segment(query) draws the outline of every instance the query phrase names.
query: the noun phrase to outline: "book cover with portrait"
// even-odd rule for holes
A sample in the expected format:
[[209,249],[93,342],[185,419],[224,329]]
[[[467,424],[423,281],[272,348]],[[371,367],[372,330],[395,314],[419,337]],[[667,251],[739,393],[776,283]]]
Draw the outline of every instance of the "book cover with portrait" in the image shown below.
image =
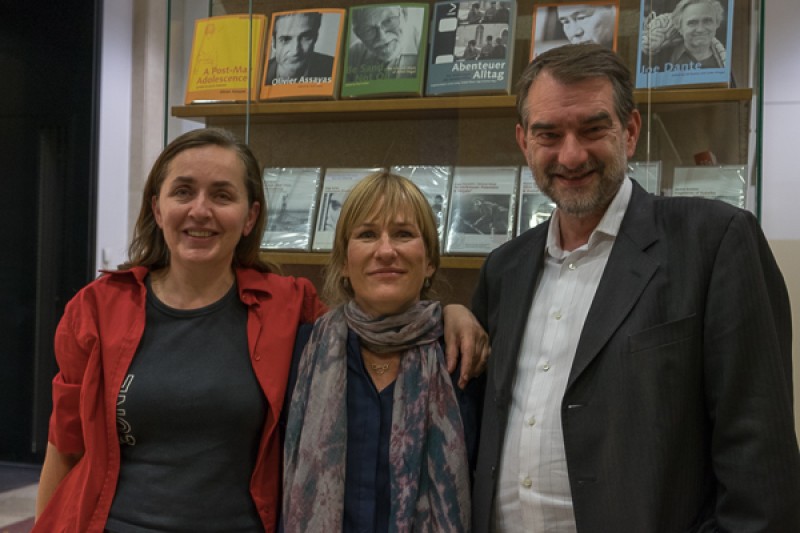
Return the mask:
[[274,12],[271,17],[269,31],[265,39],[266,43],[265,62],[260,91],[260,100],[297,99],[335,99],[340,91],[341,53],[346,13],[345,9],[321,8]]
[[636,88],[693,87],[704,86],[731,87],[731,64],[734,0],[665,0],[656,4],[649,0],[642,0],[641,5],[636,74]]
[[346,35],[347,35],[341,92],[342,98],[357,98],[401,96],[422,96],[426,53],[429,3],[394,3],[390,4],[374,4],[350,7]]
[[616,51],[619,25],[619,0],[583,0],[585,1],[538,4],[534,6],[532,27],[530,59],[550,49],[567,44],[596,43]]
[[259,69],[261,64],[266,21],[266,15],[227,15],[197,19],[195,22],[184,104],[219,102],[237,102],[257,99],[258,91]]
[[309,251],[321,180],[321,168],[264,168],[263,178],[267,207],[267,223],[260,248],[271,250],[288,250]]
[[482,94],[511,94],[511,70],[514,48],[514,31],[516,19],[516,2],[508,0],[478,0],[459,2],[437,2],[432,8],[428,67],[425,95]]
[[478,167],[454,166],[451,193],[451,202],[448,216],[445,251],[448,254],[458,254],[481,255],[489,253],[498,246],[512,238],[519,167]]
[[338,221],[342,206],[347,196],[354,186],[363,178],[375,172],[382,171],[382,168],[329,168],[324,170],[319,207],[317,214],[312,249],[316,251],[331,251],[334,239],[336,226]]
[[406,165],[391,167],[390,172],[409,178],[419,188],[428,201],[430,205],[437,223],[437,231],[441,248],[444,244],[445,226],[449,202],[452,171],[452,167],[436,165]]
[[525,166],[520,169],[519,196],[519,203],[517,221],[517,230],[516,235],[520,235],[529,229],[534,227],[548,220],[551,216],[556,207],[555,203],[544,193],[539,189],[529,167]]

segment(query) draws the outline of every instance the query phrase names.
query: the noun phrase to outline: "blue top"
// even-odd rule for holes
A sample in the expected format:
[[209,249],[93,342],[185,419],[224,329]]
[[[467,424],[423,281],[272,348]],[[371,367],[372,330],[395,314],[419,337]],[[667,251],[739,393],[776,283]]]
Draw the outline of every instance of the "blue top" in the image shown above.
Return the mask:
[[[391,507],[390,492],[389,448],[393,404],[394,382],[379,392],[370,378],[364,365],[357,336],[350,330],[347,342],[347,418],[348,422],[347,453],[345,476],[344,513],[343,533],[388,532]],[[480,411],[485,380],[485,376],[471,380],[464,390],[454,387],[464,426],[470,473],[474,470],[479,434]],[[291,398],[297,377],[299,363],[303,350],[311,335],[312,325],[303,325],[298,330],[287,389],[286,401],[281,417],[281,424],[284,430]]]

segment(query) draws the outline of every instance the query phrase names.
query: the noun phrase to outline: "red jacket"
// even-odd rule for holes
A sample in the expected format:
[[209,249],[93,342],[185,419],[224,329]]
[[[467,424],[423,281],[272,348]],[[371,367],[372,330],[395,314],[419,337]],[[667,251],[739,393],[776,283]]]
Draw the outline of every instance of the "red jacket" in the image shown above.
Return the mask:
[[[83,288],[68,304],[56,332],[55,351],[60,371],[53,380],[53,410],[50,421],[49,440],[61,453],[84,453],[83,457],[62,481],[33,529],[33,533],[102,533],[115,492],[120,466],[120,453],[116,425],[116,402],[124,378],[136,351],[145,326],[146,268],[137,267],[127,271],[108,273]],[[248,307],[247,337],[253,369],[269,404],[255,468],[250,482],[250,491],[267,533],[274,530],[280,506],[280,474],[282,455],[277,424],[282,407],[295,337],[298,324],[312,322],[326,310],[309,280],[261,273],[248,268],[236,271],[239,297]]]

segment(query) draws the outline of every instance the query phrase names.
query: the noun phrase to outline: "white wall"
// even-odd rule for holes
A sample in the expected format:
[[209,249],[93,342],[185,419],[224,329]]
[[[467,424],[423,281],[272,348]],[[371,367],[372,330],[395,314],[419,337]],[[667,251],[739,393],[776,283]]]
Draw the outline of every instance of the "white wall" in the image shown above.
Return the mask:
[[800,17],[800,3],[796,0],[768,0],[765,9],[765,44],[763,110],[762,225],[784,274],[792,301],[794,338],[793,342],[796,427],[800,428],[800,167],[797,163],[797,154],[800,149],[796,128],[800,121],[800,70],[796,52],[800,45],[800,35],[797,31],[796,22]]
[[167,2],[160,0],[136,0],[133,4],[132,26],[133,30],[133,58],[132,65],[133,73],[131,136],[130,147],[131,151],[130,168],[126,199],[128,203],[127,214],[128,234],[131,235],[140,209],[142,191],[151,166],[164,146],[165,119],[167,111],[164,87],[166,83],[167,73],[165,64],[167,36]]
[[800,46],[800,34],[797,30],[797,21],[800,16],[800,3],[796,0],[769,0],[765,8],[766,28],[764,37],[765,43],[765,68],[763,146],[762,224],[769,239],[786,240],[800,240],[800,168],[797,163],[799,145],[797,127],[800,122],[800,62],[796,51]]
[[125,260],[129,237],[128,224],[128,196],[130,152],[132,87],[132,33],[133,21],[132,2],[125,0],[105,0],[103,7],[103,26],[101,56],[101,72],[99,98],[99,142],[96,251],[96,269],[113,268]]

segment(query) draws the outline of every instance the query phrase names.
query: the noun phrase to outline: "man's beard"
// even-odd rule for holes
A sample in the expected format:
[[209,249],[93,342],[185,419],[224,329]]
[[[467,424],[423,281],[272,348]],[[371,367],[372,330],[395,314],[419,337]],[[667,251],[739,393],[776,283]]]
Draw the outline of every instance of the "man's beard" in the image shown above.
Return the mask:
[[[538,172],[534,171],[535,180],[540,190],[553,200],[560,210],[565,213],[579,218],[603,212],[613,199],[624,179],[627,166],[627,159],[623,154],[607,163],[592,158],[579,168],[570,170],[558,164],[549,165],[540,176]],[[551,175],[556,174],[564,176],[581,176],[594,171],[599,177],[583,187],[572,189],[565,189],[557,187]]]

